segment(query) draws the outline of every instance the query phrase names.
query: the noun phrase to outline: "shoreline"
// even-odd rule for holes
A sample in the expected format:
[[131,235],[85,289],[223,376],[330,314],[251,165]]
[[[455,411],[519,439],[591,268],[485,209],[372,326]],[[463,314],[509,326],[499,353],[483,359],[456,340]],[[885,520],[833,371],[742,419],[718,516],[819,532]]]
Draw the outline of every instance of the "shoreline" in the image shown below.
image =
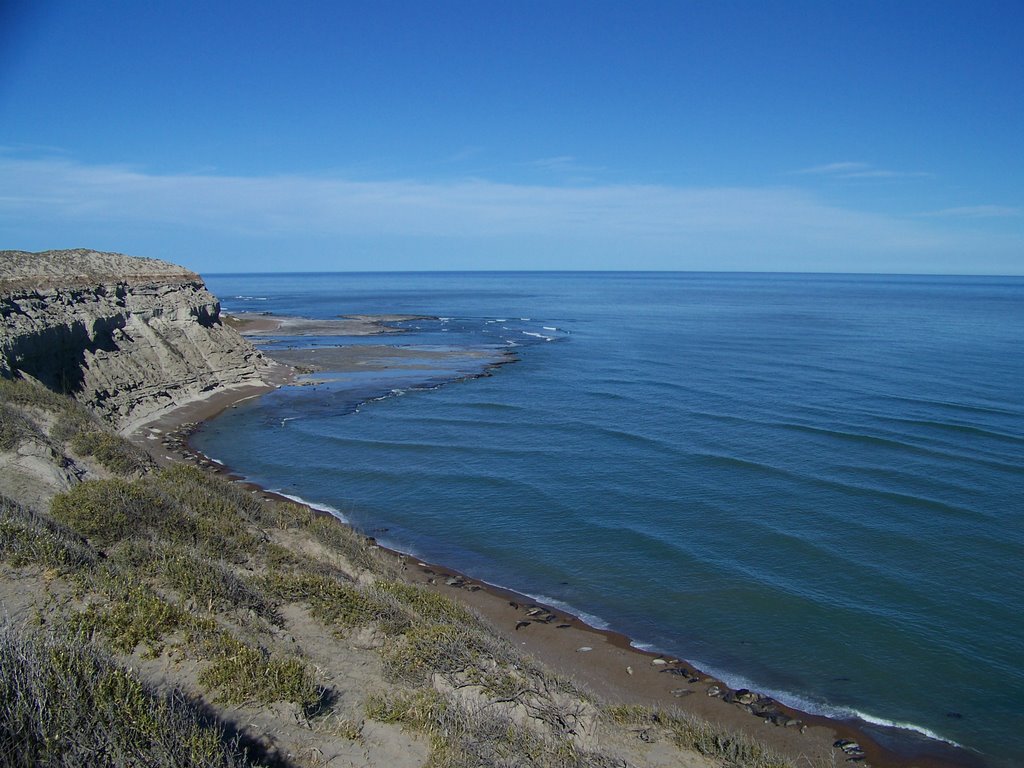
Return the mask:
[[[605,700],[621,704],[634,704],[677,709],[748,735],[802,764],[850,759],[835,744],[844,739],[858,742],[864,750],[866,764],[878,767],[905,768],[979,768],[985,764],[980,756],[945,742],[927,739],[927,748],[904,753],[881,745],[866,729],[872,725],[807,713],[768,699],[781,718],[797,723],[775,725],[722,696],[731,691],[724,683],[682,659],[635,647],[629,637],[613,630],[595,627],[564,609],[549,605],[503,586],[488,584],[459,571],[380,544],[370,537],[379,548],[398,560],[407,579],[456,599],[482,614],[500,635],[551,668],[567,676]],[[301,504],[319,515],[328,515],[344,526],[349,524],[316,504],[256,485],[230,467],[201,454],[190,445],[190,436],[204,423],[241,402],[267,393],[296,380],[295,370],[279,363],[266,384],[222,389],[167,410],[125,430],[124,435],[151,450],[160,465],[181,461],[195,462],[267,497]],[[155,451],[152,441],[162,441],[165,451]],[[557,617],[546,622],[532,620],[541,615]],[[750,694],[742,689],[732,697]],[[720,695],[707,693],[717,686]]]

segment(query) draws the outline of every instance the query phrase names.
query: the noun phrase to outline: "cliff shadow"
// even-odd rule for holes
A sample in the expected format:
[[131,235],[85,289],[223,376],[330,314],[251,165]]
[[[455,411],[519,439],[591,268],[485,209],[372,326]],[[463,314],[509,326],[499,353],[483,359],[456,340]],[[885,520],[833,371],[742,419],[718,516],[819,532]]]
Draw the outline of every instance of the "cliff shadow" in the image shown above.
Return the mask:
[[7,362],[10,370],[27,373],[52,390],[65,394],[75,394],[83,389],[86,365],[85,360],[86,353],[103,350],[114,353],[118,348],[113,332],[125,326],[125,319],[120,316],[96,319],[90,327],[80,320],[69,324],[50,326],[43,329],[18,336],[7,353]]

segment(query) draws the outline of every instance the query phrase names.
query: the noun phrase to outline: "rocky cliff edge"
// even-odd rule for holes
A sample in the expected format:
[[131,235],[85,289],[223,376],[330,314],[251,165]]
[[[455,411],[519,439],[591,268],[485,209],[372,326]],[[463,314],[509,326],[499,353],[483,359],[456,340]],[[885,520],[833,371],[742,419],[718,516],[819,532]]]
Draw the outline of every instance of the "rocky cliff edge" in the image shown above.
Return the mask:
[[219,304],[198,275],[179,266],[159,260],[79,249],[40,252],[0,251],[0,376],[30,375],[55,391],[69,394],[120,429],[127,430],[174,407],[231,387],[263,384],[276,366],[231,328],[222,323]]

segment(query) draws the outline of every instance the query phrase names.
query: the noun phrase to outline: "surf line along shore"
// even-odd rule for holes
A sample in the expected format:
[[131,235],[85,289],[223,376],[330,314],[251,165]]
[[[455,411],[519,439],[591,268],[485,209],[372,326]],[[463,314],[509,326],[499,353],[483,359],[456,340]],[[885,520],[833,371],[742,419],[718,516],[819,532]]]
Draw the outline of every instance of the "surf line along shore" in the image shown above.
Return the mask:
[[[563,610],[543,604],[504,587],[488,584],[442,565],[424,561],[408,553],[374,545],[397,560],[407,580],[459,600],[487,619],[496,633],[557,672],[567,676],[606,702],[681,711],[749,736],[802,765],[830,765],[853,761],[884,768],[972,768],[983,765],[966,752],[935,741],[934,749],[901,751],[884,745],[856,724],[804,713],[746,689],[734,690],[679,657],[636,649],[625,635],[594,627]],[[298,503],[294,499],[245,481],[241,468],[230,468],[201,454],[190,444],[189,437],[202,425],[227,409],[296,381],[295,370],[283,364],[265,386],[249,385],[215,392],[123,430],[125,435],[150,451],[158,463],[191,462],[242,484],[267,498]],[[267,318],[244,324],[249,332],[273,332],[282,320]],[[303,503],[312,513],[328,517],[340,525],[347,524],[313,503]]]

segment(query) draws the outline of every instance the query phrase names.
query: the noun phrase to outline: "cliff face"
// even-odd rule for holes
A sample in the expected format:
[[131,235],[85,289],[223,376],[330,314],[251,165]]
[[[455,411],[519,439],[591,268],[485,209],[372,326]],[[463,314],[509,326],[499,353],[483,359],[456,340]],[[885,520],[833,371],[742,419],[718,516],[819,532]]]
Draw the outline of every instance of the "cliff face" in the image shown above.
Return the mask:
[[273,364],[235,331],[221,323],[219,303],[196,274],[167,262],[79,249],[36,253],[0,250],[0,375],[27,373],[56,391],[70,394],[120,428],[219,388],[259,383]]

